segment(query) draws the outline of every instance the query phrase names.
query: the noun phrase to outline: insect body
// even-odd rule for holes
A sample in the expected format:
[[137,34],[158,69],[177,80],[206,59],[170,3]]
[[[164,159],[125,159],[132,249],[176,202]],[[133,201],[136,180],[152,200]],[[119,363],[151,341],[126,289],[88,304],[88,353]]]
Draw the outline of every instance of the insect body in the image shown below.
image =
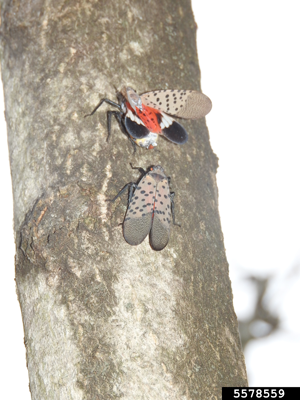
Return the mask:
[[176,121],[170,116],[189,119],[198,119],[203,117],[209,113],[212,107],[211,100],[205,95],[197,91],[175,90],[160,90],[145,93],[139,96],[131,87],[124,87],[118,95],[120,104],[114,102],[106,98],[102,99],[90,115],[93,115],[98,108],[105,102],[118,108],[120,111],[108,111],[107,115],[108,127],[108,138],[111,130],[111,118],[113,114],[125,130],[132,142],[141,147],[149,149],[154,148],[157,144],[158,135],[163,135],[170,141],[177,144],[184,144],[188,139],[188,135],[185,129]]
[[129,186],[129,196],[128,207],[123,225],[123,232],[125,240],[131,245],[135,246],[141,243],[150,232],[150,244],[153,250],[161,251],[167,244],[169,240],[170,232],[171,214],[174,223],[176,226],[174,212],[174,199],[175,193],[169,191],[169,183],[170,179],[165,174],[162,166],[154,166],[147,173],[141,168],[135,168],[144,174],[138,184],[133,183],[129,183],[110,201],[115,201]]

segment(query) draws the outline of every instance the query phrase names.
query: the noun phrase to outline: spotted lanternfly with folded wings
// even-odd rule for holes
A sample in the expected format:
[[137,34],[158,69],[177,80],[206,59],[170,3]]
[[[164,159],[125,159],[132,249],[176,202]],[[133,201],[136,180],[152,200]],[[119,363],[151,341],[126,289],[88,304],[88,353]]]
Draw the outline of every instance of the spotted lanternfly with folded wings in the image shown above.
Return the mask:
[[170,233],[171,213],[174,225],[180,225],[175,223],[174,208],[174,192],[170,193],[169,186],[170,179],[165,174],[162,166],[154,166],[147,172],[141,168],[137,168],[144,174],[138,184],[132,183],[127,184],[111,201],[115,201],[129,186],[129,194],[128,207],[123,225],[123,232],[125,240],[131,245],[140,245],[149,233],[150,243],[153,250],[160,251],[168,244]]
[[108,119],[108,136],[109,138],[111,127],[111,118],[113,114],[116,117],[133,143],[145,148],[150,149],[154,148],[157,144],[158,135],[162,135],[175,144],[184,144],[188,139],[188,135],[183,126],[173,119],[172,116],[188,119],[198,119],[203,117],[209,113],[212,107],[211,100],[205,95],[197,91],[189,90],[160,90],[148,92],[139,96],[131,87],[124,87],[118,95],[119,100],[119,104],[105,98],[101,100],[94,110],[88,115],[93,115],[98,108],[105,102],[118,108],[120,111],[108,111],[107,115]]

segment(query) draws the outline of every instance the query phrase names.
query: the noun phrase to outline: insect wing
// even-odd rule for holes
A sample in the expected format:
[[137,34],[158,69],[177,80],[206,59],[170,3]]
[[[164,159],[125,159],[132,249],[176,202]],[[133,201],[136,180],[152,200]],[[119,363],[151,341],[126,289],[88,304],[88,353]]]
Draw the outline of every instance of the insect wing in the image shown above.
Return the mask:
[[125,115],[124,121],[124,125],[126,130],[129,134],[129,135],[135,139],[142,139],[146,137],[149,133],[149,131],[143,124],[139,124],[133,120],[126,116]]
[[142,111],[138,109],[136,109],[136,113],[137,115],[150,132],[154,133],[161,134],[161,128],[160,124],[161,122],[162,116],[160,111],[154,108],[143,105],[143,107]]
[[142,139],[146,137],[149,133],[149,129],[145,127],[145,126],[142,120],[134,113],[128,108],[127,109],[123,122],[126,130],[132,138],[137,139]]
[[148,172],[141,180],[136,188],[129,205],[123,225],[123,232],[125,240],[131,245],[137,245],[141,243],[149,233],[152,223],[152,218],[154,203],[156,182]]
[[162,117],[160,125],[162,130],[162,134],[169,140],[174,143],[179,144],[184,144],[188,139],[188,135],[186,131],[181,124],[180,124],[171,117],[163,112],[161,113]]
[[171,211],[171,207],[169,187],[168,179],[164,176],[157,184],[156,189],[154,211],[152,226],[150,233],[150,243],[153,249],[158,251],[163,249],[167,244],[169,240],[170,232]]
[[205,95],[197,91],[187,90],[159,90],[145,93],[140,96],[143,104],[154,108],[174,116],[187,119],[198,119],[203,117],[209,113],[212,107],[212,101]]

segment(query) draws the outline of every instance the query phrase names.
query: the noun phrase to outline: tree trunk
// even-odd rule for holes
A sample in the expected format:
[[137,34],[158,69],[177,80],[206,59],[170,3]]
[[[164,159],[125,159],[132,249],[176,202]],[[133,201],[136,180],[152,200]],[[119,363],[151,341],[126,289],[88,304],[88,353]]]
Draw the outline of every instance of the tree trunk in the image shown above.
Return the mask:
[[[136,89],[139,93],[155,89],[199,89],[199,73],[195,38],[196,28],[189,0],[140,0],[27,2],[2,0],[2,68],[14,201],[14,221],[16,240],[16,282],[23,319],[31,395],[34,400],[67,399],[206,399],[221,398],[221,386],[246,386],[247,382],[244,359],[241,349],[218,211],[218,196],[216,182],[217,157],[212,152],[205,120],[182,122],[189,134],[189,142],[179,147],[159,137],[158,150],[137,149],[135,154],[131,145],[114,120],[110,142],[106,142],[106,106],[89,118],[84,118],[103,96],[116,100],[114,87],[121,88],[124,83]],[[133,247],[124,242],[121,224],[128,203],[125,195],[112,204],[107,202],[128,182],[137,180],[139,175],[128,163],[146,168],[152,165],[162,165],[167,175],[172,176],[171,189],[176,191],[176,216],[182,227],[173,226],[169,245],[160,252],[152,251],[147,238],[141,245]]]

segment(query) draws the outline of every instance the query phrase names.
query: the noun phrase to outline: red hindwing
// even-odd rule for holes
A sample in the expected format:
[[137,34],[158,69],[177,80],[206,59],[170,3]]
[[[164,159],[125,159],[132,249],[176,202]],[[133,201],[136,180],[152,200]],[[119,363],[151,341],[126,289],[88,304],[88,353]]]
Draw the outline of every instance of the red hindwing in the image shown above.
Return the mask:
[[143,109],[142,111],[138,108],[136,106],[134,111],[133,109],[129,103],[130,102],[126,102],[126,107],[132,111],[132,112],[138,116],[138,117],[143,123],[148,130],[153,133],[159,134],[163,133],[161,128],[160,123],[162,119],[161,113],[159,110],[143,105]]

